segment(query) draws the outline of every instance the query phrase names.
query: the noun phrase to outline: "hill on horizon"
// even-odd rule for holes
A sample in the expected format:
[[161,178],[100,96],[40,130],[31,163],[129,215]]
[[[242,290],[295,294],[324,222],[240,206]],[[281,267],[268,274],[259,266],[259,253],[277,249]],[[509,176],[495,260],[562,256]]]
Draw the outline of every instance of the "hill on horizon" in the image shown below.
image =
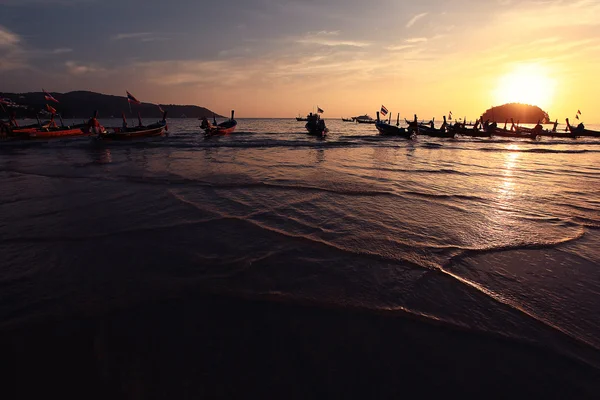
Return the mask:
[[488,120],[502,123],[512,118],[516,124],[517,120],[521,123],[530,124],[534,124],[539,121],[542,123],[549,123],[550,119],[549,114],[540,108],[541,107],[526,104],[516,103],[510,103],[499,106],[493,107],[487,110],[482,116],[483,121]]
[[[120,117],[122,112],[127,116],[135,115],[139,112],[142,118],[160,118],[161,114],[157,104],[143,102],[139,105],[131,104],[132,113],[129,112],[129,105],[125,96],[108,95],[89,91],[71,91],[73,92],[61,93],[51,92],[51,95],[57,99],[60,103],[49,102],[45,100],[43,92],[14,93],[3,93],[3,96],[24,107],[9,108],[8,111],[16,113],[17,118],[35,118],[36,113],[46,109],[46,104],[52,105],[64,118],[89,118],[97,109],[99,118]],[[178,118],[183,117],[194,118],[211,117],[215,115],[220,118],[224,117],[204,107],[189,105],[160,104],[162,108],[168,113],[168,118]],[[5,114],[0,108],[0,113]]]

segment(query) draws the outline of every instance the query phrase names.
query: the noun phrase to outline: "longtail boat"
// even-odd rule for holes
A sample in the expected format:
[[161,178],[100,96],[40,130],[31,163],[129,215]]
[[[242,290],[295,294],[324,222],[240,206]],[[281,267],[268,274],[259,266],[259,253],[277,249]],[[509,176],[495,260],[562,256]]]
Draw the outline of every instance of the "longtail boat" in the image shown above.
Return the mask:
[[375,123],[375,127],[381,135],[390,136],[398,136],[406,138],[412,138],[412,133],[403,127],[399,127],[399,121],[400,115],[398,112],[397,122],[395,126],[389,123],[384,122],[380,120],[379,112],[377,112],[377,122]]
[[600,132],[591,130],[585,128],[585,127],[582,122],[576,127],[571,126],[568,118],[566,118],[566,122],[568,131],[572,134],[576,136],[596,137],[600,137]]
[[83,131],[80,126],[71,127],[63,125],[59,126],[55,123],[53,114],[50,121],[46,124],[43,125],[40,123],[35,127],[31,125],[19,127],[15,120],[8,124],[3,124],[3,131],[0,136],[7,139],[22,140],[37,140],[85,136],[89,135]]
[[217,118],[213,117],[213,124],[209,123],[206,117],[202,118],[202,123],[200,127],[205,130],[205,136],[226,135],[231,134],[236,130],[237,122],[234,118],[234,110],[232,110],[230,119],[219,124],[216,123],[216,119]]
[[123,114],[124,123],[123,127],[108,128],[105,132],[100,133],[98,137],[102,139],[111,140],[129,140],[142,138],[162,136],[164,132],[168,129],[166,118],[167,113],[166,110],[163,114],[163,119],[153,124],[147,125],[145,126],[141,124],[141,119],[138,113],[139,126],[135,127],[126,127],[126,121]]
[[[419,124],[418,135],[424,135],[432,137],[449,138],[454,138],[456,135],[456,133],[452,131],[447,129],[447,123],[445,115],[444,117],[444,121],[441,127],[438,129],[434,127],[434,120],[432,119],[429,126],[424,124]],[[416,115],[415,120],[416,122]]]
[[304,125],[309,135],[324,137],[330,131],[325,125],[325,121],[320,118],[318,114],[313,114],[309,116],[308,122]]

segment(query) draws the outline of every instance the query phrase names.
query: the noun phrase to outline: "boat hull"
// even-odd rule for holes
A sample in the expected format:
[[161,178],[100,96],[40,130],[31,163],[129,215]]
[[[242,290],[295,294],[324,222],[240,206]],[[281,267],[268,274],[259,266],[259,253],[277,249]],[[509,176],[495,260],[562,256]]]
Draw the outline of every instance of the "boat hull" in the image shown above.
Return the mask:
[[407,139],[412,137],[412,135],[409,131],[404,128],[400,128],[400,127],[380,122],[375,124],[376,128],[381,135],[388,136],[397,136],[407,138]]
[[491,130],[491,135],[495,137],[517,138],[524,139],[536,139],[538,135],[536,133],[530,132],[523,132],[511,131],[500,129],[494,129],[496,130]]
[[154,127],[146,127],[146,129],[140,130],[125,130],[118,128],[99,135],[99,138],[109,140],[129,140],[150,137],[155,137],[163,135],[165,127],[164,125]]
[[428,127],[420,127],[418,133],[418,135],[422,135],[431,137],[448,138],[455,138],[456,134],[454,132],[445,130],[432,128]]
[[238,123],[234,120],[229,120],[215,126],[211,126],[205,129],[205,136],[219,136],[228,135],[234,133]]
[[89,136],[89,134],[85,133],[79,128],[65,128],[43,129],[26,128],[24,129],[14,129],[8,132],[5,138],[7,139],[20,140],[41,140],[54,139],[78,137]]

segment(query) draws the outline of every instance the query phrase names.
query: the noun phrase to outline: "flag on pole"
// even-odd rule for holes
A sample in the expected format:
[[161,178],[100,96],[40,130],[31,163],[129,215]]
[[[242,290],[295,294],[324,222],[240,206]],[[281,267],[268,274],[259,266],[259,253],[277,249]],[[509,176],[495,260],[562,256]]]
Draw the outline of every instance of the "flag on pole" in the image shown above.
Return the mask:
[[577,114],[581,115],[581,111],[579,110],[578,109]]
[[579,120],[579,116],[580,115],[576,114],[576,119]]
[[381,107],[380,113],[381,111],[382,116],[386,116],[388,112],[388,110],[383,104]]
[[322,109],[318,106],[317,107],[317,112],[320,113],[324,113],[324,110]]
[[137,105],[141,104],[141,102],[133,96],[130,92],[126,91],[128,102],[130,103],[139,104]]
[[452,118],[452,113],[450,110],[448,118],[450,121]]
[[45,100],[54,102],[58,103],[60,102],[56,99],[49,93],[43,89],[42,90],[44,94]]
[[53,115],[57,113],[56,109],[55,109],[51,106],[47,104],[46,105],[47,110],[53,114]]

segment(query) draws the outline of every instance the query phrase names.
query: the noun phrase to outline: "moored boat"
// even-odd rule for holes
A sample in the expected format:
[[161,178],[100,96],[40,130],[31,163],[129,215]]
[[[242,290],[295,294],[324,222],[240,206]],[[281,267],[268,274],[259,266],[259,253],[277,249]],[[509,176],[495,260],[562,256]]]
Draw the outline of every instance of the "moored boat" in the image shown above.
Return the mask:
[[129,140],[150,137],[155,137],[163,135],[163,134],[167,128],[166,116],[168,112],[164,112],[162,120],[150,125],[143,126],[140,119],[140,125],[136,127],[128,127],[127,128],[125,118],[124,121],[123,127],[116,127],[104,129],[100,129],[100,132],[98,136],[99,139],[108,140]]
[[358,123],[362,123],[373,124],[377,122],[377,120],[373,118],[366,114],[365,115],[354,117],[352,118]]
[[400,127],[399,120],[400,116],[398,112],[397,122],[395,126],[387,122],[380,120],[380,115],[377,111],[377,119],[375,125],[376,129],[378,130],[379,134],[386,136],[397,136],[407,138],[411,138],[413,134],[403,127]]
[[354,119],[352,118],[346,118],[342,117],[342,121],[345,122],[354,122]]
[[31,125],[20,127],[13,119],[8,123],[3,123],[0,135],[3,139],[26,140],[33,140],[74,137],[83,136],[88,136],[78,125],[73,127],[63,125],[59,126],[55,123],[53,114],[50,121],[44,124],[38,123],[37,126]]
[[205,116],[202,120],[202,123],[200,127],[205,130],[205,135],[209,136],[220,135],[227,135],[232,133],[236,130],[237,122],[234,118],[234,110],[232,110],[230,119],[219,124],[216,123],[216,119],[214,117],[212,125]]
[[[418,134],[432,137],[449,138],[454,138],[456,135],[456,133],[452,131],[447,129],[447,123],[445,115],[444,118],[444,122],[440,128],[435,128],[433,118],[428,125],[424,124],[419,124]],[[415,120],[416,122],[416,115]]]
[[305,126],[307,130],[309,135],[324,137],[329,131],[325,124],[324,120],[320,118],[318,114],[309,115],[309,119]]
[[583,123],[580,123],[577,127],[573,127],[571,126],[568,118],[566,118],[566,122],[568,131],[572,134],[576,136],[596,137],[600,137],[600,132],[587,129],[585,127]]

